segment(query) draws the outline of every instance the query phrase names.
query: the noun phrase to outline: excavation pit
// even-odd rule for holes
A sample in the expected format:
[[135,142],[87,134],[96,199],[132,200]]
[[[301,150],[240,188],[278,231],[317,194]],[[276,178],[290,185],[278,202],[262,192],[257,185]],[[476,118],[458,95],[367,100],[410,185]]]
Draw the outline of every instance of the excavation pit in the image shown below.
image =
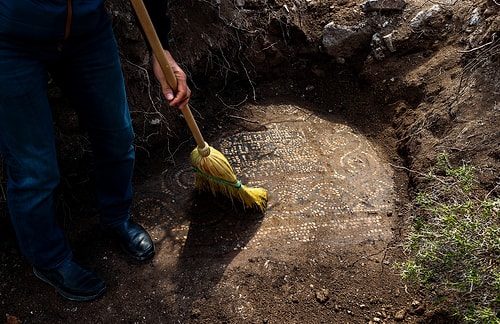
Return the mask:
[[[190,103],[206,140],[230,159],[238,177],[247,185],[267,187],[271,197],[265,215],[241,212],[225,200],[196,192],[188,159],[195,144],[178,110],[168,108],[150,68],[150,57],[127,1],[107,1],[116,31],[136,136],[137,165],[135,169],[132,217],[147,228],[156,242],[156,256],[145,265],[129,264],[100,232],[94,200],[92,153],[62,92],[53,90],[54,115],[60,152],[61,186],[56,193],[57,213],[77,259],[105,280],[109,289],[100,301],[75,305],[58,297],[33,275],[31,265],[19,254],[5,203],[5,191],[0,192],[0,314],[10,323],[208,323],[298,323],[453,322],[458,302],[453,291],[452,298],[401,279],[400,266],[412,256],[404,247],[414,220],[422,220],[413,208],[413,197],[426,188],[428,171],[436,163],[436,155],[447,150],[455,167],[467,161],[478,167],[483,196],[498,197],[498,70],[498,5],[493,1],[442,1],[440,11],[418,30],[410,28],[411,19],[437,4],[426,1],[408,1],[403,11],[362,12],[358,1],[172,1],[172,52],[187,73],[193,91]],[[352,30],[361,37],[338,44],[342,57],[328,56],[322,43],[324,27],[333,22],[340,32]],[[6,186],[6,168],[0,169],[0,189]],[[383,51],[387,39],[391,39],[391,47]],[[470,24],[477,12],[481,19]],[[485,295],[467,292],[467,296]]]

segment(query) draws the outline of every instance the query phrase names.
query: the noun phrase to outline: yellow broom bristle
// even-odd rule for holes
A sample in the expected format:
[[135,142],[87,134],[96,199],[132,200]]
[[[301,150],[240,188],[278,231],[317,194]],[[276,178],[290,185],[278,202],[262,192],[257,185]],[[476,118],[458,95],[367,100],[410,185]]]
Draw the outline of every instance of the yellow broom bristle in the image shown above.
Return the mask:
[[255,187],[248,187],[242,184],[237,178],[228,160],[222,153],[209,146],[209,155],[203,156],[196,147],[191,154],[191,162],[196,171],[195,176],[195,186],[199,189],[205,191],[209,191],[215,196],[222,195],[228,198],[232,201],[238,201],[242,203],[244,208],[256,209],[263,212],[267,206],[268,195],[266,189]]

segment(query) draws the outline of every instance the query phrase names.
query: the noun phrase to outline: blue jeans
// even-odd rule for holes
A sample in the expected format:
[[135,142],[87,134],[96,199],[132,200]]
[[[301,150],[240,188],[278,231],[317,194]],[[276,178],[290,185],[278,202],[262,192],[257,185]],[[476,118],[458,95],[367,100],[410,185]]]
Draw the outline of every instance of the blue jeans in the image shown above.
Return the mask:
[[87,30],[80,25],[77,33],[58,45],[54,42],[39,40],[33,41],[0,33],[0,153],[6,162],[8,179],[7,196],[9,211],[22,253],[35,266],[46,269],[52,269],[72,258],[71,249],[55,217],[53,192],[58,185],[60,176],[57,161],[52,114],[47,96],[48,72],[55,79],[72,101],[81,125],[88,133],[95,161],[96,195],[101,224],[105,226],[112,226],[128,220],[132,196],[132,176],[135,158],[133,144],[134,137],[117,46],[107,12],[103,7],[95,11],[94,22]]

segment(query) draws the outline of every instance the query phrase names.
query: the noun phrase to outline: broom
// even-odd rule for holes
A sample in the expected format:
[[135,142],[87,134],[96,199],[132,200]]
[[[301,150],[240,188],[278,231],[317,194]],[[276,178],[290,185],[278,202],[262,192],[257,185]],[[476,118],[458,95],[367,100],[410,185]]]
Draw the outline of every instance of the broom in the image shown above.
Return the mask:
[[[207,144],[204,139],[196,123],[188,105],[186,105],[181,111],[194,138],[197,146],[190,154],[191,162],[195,172],[195,187],[204,191],[209,191],[215,196],[221,195],[229,198],[232,202],[236,201],[242,203],[243,208],[255,209],[259,211],[264,212],[267,206],[268,195],[266,189],[255,187],[248,187],[242,184],[237,178],[230,164],[227,159],[223,154]],[[176,92],[177,87],[177,80],[169,64],[164,51],[145,6],[142,0],[131,0],[132,5],[136,13],[144,32],[153,52],[159,63],[170,87]]]

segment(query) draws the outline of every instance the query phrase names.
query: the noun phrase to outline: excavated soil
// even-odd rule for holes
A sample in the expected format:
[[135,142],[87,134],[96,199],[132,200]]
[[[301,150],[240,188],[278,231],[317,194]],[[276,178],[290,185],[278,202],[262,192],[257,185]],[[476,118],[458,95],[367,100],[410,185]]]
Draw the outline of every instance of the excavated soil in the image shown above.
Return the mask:
[[[79,261],[95,271],[107,282],[108,290],[102,298],[85,304],[65,301],[32,274],[31,266],[20,255],[7,213],[4,191],[0,191],[0,311],[7,323],[425,323],[454,323],[451,310],[435,303],[434,293],[403,281],[394,265],[407,259],[401,244],[405,239],[409,216],[406,206],[423,185],[417,175],[434,164],[438,153],[448,151],[452,162],[469,162],[479,166],[479,185],[492,196],[498,196],[500,73],[498,55],[498,3],[494,1],[410,1],[402,11],[364,13],[358,2],[345,0],[311,1],[270,1],[239,1],[239,9],[230,1],[172,1],[172,52],[189,75],[193,92],[192,109],[208,142],[226,156],[245,185],[267,188],[270,199],[265,213],[243,210],[225,199],[196,191],[188,155],[195,146],[178,111],[166,108],[149,72],[147,51],[127,3],[112,0],[108,5],[115,23],[137,136],[137,158],[133,218],[146,227],[156,243],[157,253],[152,261],[143,265],[128,263],[113,244],[100,233],[92,195],[92,165],[85,134],[80,132],[65,97],[55,85],[51,90],[60,153],[62,181],[57,196],[57,212]],[[323,27],[332,21],[339,25],[356,26],[368,22],[383,35],[395,29],[394,51],[376,52],[372,43],[357,47],[349,57],[334,57],[325,53],[321,40]],[[407,26],[419,11],[438,5],[443,9],[419,33]],[[480,23],[471,24],[476,7],[481,14]],[[6,172],[0,172],[0,188],[5,189]]]

